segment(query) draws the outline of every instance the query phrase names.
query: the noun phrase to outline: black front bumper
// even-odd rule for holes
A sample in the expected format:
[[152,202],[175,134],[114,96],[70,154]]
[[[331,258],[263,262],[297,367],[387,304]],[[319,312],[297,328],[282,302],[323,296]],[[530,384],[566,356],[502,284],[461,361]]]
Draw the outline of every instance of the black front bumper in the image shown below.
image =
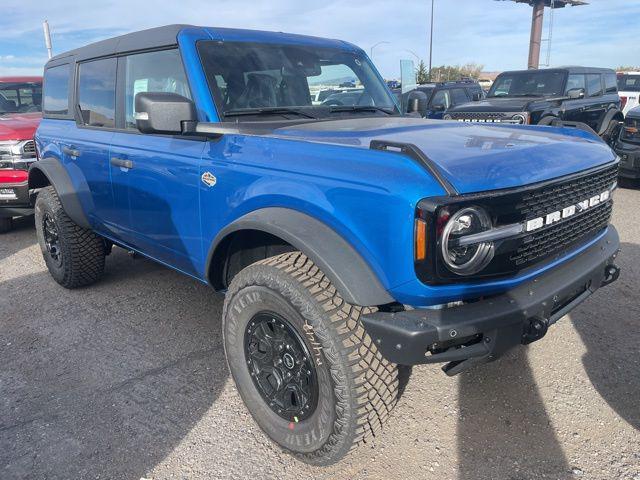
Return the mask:
[[616,153],[620,156],[619,171],[620,177],[635,179],[640,179],[640,145],[626,142],[618,141],[615,148]]
[[574,258],[544,274],[503,294],[454,307],[439,309],[419,309],[396,312],[377,312],[363,316],[363,323],[367,332],[376,343],[383,356],[393,363],[408,365],[448,362],[442,369],[449,375],[455,375],[475,365],[494,360],[516,345],[530,343],[541,338],[546,334],[547,328],[569,312],[599,288],[615,281],[619,274],[619,268],[613,264],[619,248],[619,237],[614,227],[610,225],[604,237]]
[[25,216],[33,214],[33,207],[31,203],[29,190],[27,182],[12,184],[0,183],[0,189],[11,189],[16,198],[6,199],[0,195],[0,218],[5,217],[10,217]]

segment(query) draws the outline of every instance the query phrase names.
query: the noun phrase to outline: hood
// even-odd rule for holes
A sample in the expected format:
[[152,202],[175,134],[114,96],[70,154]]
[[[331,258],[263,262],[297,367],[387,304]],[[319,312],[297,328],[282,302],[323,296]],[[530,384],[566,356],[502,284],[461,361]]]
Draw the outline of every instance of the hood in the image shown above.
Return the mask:
[[[327,143],[368,149],[372,140],[383,140],[413,144],[435,163],[447,180],[462,194],[516,187],[552,179],[595,167],[612,161],[616,158],[612,150],[598,138],[590,134],[576,129],[563,128],[474,124],[402,117],[377,117],[306,123],[274,130],[274,135],[281,138],[294,139],[318,143]],[[389,161],[394,161],[393,153],[389,153]]]
[[20,113],[0,115],[0,141],[7,140],[27,140],[33,138],[42,116],[38,111],[37,113]]
[[479,101],[466,103],[449,108],[446,112],[481,112],[485,113],[496,112],[521,112],[527,110],[530,103],[544,101],[544,98],[535,98],[529,97],[525,98],[521,97],[513,98],[515,97],[491,97]]

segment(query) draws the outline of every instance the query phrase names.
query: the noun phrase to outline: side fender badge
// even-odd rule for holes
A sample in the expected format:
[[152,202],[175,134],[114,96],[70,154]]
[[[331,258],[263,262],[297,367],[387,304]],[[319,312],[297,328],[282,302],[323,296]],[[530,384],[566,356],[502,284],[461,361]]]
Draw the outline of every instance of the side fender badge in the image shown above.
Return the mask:
[[201,179],[204,184],[209,187],[214,187],[212,186],[216,185],[217,181],[216,177],[211,173],[207,171],[202,174]]

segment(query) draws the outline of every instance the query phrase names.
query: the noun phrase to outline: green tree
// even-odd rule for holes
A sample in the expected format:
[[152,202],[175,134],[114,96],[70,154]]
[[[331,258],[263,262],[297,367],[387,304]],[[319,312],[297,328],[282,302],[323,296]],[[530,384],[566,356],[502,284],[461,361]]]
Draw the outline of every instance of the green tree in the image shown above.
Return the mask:
[[420,85],[420,84],[424,84],[429,82],[429,73],[427,68],[423,60],[420,60],[420,61],[416,70],[417,83]]
[[484,67],[484,65],[473,63],[469,63],[464,65],[446,66],[445,65],[433,68],[429,80],[438,82],[459,80],[463,78],[467,78],[478,79]]

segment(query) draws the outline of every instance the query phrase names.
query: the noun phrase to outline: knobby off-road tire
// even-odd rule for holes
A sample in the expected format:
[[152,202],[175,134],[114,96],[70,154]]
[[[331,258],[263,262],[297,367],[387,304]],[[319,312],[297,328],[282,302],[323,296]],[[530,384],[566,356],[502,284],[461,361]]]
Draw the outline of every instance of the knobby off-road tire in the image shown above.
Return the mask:
[[57,282],[64,287],[70,289],[85,286],[93,283],[99,279],[103,274],[105,262],[105,242],[91,230],[80,227],[69,218],[64,210],[57,194],[53,187],[49,186],[39,191],[35,206],[35,221],[37,238],[46,264],[50,273]]
[[[383,358],[359,321],[359,316],[374,310],[348,304],[343,300],[325,275],[301,252],[293,252],[279,255],[255,263],[241,271],[232,281],[225,300],[223,318],[224,345],[230,370],[243,400],[259,426],[279,445],[309,464],[328,465],[337,462],[355,446],[368,440],[379,431],[397,402],[400,392],[398,367]],[[247,328],[260,312],[270,312],[289,323],[304,342],[311,355],[318,385],[317,406],[311,415],[300,421],[284,418],[271,407],[252,379],[251,354],[247,350]]]
[[611,120],[608,125],[607,128],[601,137],[603,141],[612,147],[617,139],[620,132],[620,122],[617,120]]
[[12,230],[13,225],[13,221],[11,217],[0,217],[0,233],[6,233]]

